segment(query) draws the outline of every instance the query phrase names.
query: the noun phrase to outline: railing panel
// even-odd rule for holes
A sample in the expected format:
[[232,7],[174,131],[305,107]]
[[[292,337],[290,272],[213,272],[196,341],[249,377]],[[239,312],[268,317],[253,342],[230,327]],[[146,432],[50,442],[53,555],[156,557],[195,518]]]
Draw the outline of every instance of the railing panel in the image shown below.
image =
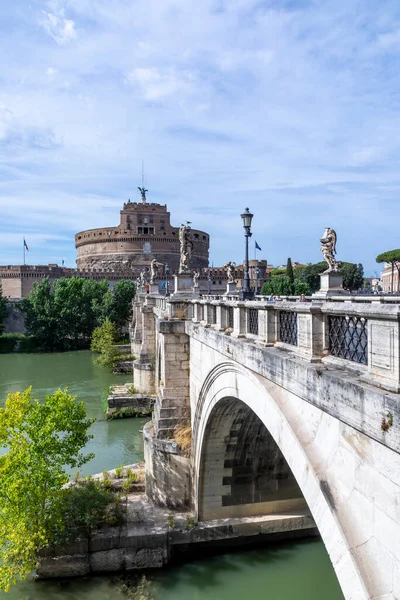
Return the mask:
[[280,341],[292,345],[297,346],[297,313],[293,311],[279,311],[279,337]]
[[227,327],[233,329],[234,327],[234,309],[232,306],[228,306],[226,310],[227,310]]
[[258,335],[259,328],[258,327],[258,309],[256,308],[251,308],[248,310],[247,321],[247,329],[248,333],[256,335]]
[[363,317],[351,316],[352,317],[344,316],[330,315],[328,319],[329,323],[329,349],[332,355],[341,358],[362,364],[368,364],[368,344],[367,319]]

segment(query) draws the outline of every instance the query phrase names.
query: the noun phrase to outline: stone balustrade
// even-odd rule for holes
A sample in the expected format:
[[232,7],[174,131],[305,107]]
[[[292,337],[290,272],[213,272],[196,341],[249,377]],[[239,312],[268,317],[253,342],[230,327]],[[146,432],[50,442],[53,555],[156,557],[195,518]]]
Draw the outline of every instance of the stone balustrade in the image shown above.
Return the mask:
[[160,297],[155,300],[155,311],[161,318],[190,320],[236,338],[243,338],[257,344],[285,349],[308,361],[348,367],[357,369],[362,379],[391,391],[400,391],[400,355],[399,348],[400,330],[400,298],[391,296],[338,296],[326,300],[298,302],[298,298],[290,297],[274,302],[267,301],[265,297],[258,297],[253,301],[242,301],[214,296],[204,297],[188,300]]

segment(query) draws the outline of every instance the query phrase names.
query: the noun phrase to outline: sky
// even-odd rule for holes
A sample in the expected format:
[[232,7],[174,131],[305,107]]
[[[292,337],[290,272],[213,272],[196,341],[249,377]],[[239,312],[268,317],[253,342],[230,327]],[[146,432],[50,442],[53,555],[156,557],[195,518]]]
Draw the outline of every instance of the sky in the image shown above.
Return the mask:
[[194,227],[211,233],[210,265],[244,260],[244,237],[240,215],[247,205],[254,214],[250,256],[256,240],[262,249],[258,256],[277,266],[288,259],[304,263],[322,260],[319,240],[327,225],[337,231],[337,260],[363,263],[367,276],[381,271],[374,258],[383,251],[400,247],[399,223],[400,209],[400,2],[381,0],[4,0],[0,4],[0,264],[22,264],[23,235],[29,247],[27,264],[62,263],[75,267],[74,233],[84,229],[117,225],[123,202],[140,198],[142,160],[149,201],[167,204],[174,226],[188,219]]

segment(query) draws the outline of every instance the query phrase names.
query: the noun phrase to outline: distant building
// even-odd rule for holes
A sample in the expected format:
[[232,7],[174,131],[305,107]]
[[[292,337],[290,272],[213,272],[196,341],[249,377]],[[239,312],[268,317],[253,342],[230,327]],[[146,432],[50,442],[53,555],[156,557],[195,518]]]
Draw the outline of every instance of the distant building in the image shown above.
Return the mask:
[[47,265],[36,265],[0,266],[0,279],[2,286],[2,293],[4,297],[12,299],[19,299],[28,296],[35,282],[39,282],[48,277],[51,282],[57,279],[67,277],[81,277],[99,280],[108,279],[112,288],[115,282],[119,280],[132,278],[132,272],[122,270],[114,272],[99,269],[95,271],[72,269],[74,268],[61,267],[56,264],[51,264]]
[[[392,264],[386,263],[381,273],[381,286],[383,291],[389,293],[392,291]],[[393,292],[400,292],[399,278],[399,274],[395,264],[394,268],[393,279]]]
[[[104,269],[108,271],[131,270],[131,278],[136,278],[141,270],[150,264],[153,258],[164,264],[168,263],[171,273],[178,271],[180,255],[179,228],[170,225],[170,214],[167,210],[167,206],[155,203],[127,201],[120,212],[120,225],[102,228],[85,230],[76,234],[75,243],[77,254],[76,262],[79,269]],[[190,264],[193,269],[208,267],[209,260],[209,235],[203,231],[191,229],[191,237],[193,248]]]

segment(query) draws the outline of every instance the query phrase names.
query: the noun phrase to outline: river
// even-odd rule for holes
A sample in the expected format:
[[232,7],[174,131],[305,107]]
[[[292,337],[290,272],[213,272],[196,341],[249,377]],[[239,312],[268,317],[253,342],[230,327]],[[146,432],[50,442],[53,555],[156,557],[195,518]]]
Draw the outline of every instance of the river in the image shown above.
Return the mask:
[[[259,600],[344,600],[323,543],[317,539],[293,542],[249,550],[229,552],[219,555],[201,557],[194,561],[175,566],[147,575],[156,599],[161,600]],[[114,376],[105,369],[94,365],[91,351],[50,354],[16,354],[0,355],[0,402],[2,406],[8,393],[25,389],[32,384],[34,396],[41,399],[59,387],[68,387],[69,391],[85,402],[88,416],[97,418],[91,429],[94,438],[88,443],[87,451],[95,453],[96,457],[81,469],[82,474],[96,473],[123,464],[133,463],[143,459],[143,442],[140,430],[147,419],[128,419],[105,422],[102,407],[102,398],[109,385],[130,380],[130,376]],[[0,599],[19,600],[110,600],[127,598],[118,579],[111,577],[93,577],[64,582],[21,582],[7,594],[0,592]]]

